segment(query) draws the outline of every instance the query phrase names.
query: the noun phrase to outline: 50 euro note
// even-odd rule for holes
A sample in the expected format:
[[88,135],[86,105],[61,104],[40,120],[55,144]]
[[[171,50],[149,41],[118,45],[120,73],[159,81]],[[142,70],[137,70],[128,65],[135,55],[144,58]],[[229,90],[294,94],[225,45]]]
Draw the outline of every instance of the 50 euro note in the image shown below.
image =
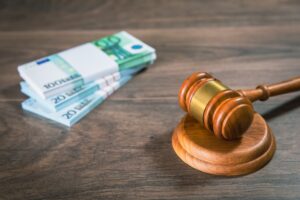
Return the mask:
[[121,77],[131,76],[146,68],[148,63],[138,67],[130,69],[124,70],[121,72],[117,72],[113,74],[100,79],[94,81],[88,84],[82,85],[70,90],[57,95],[52,96],[46,99],[42,98],[34,92],[26,82],[22,81],[20,84],[21,88],[21,92],[30,97],[34,99],[37,103],[46,108],[50,111],[56,112],[66,107],[75,102],[79,101],[83,98],[92,94],[99,90],[111,85],[120,80]]
[[92,110],[100,104],[110,95],[116,90],[128,82],[132,77],[127,75],[126,77],[122,77],[119,81],[115,82],[111,85],[99,90],[93,94],[86,97],[77,102],[74,103],[62,109],[57,112],[51,112],[46,108],[41,105],[34,99],[30,98],[22,102],[22,106],[23,110],[27,111],[41,117],[52,120],[56,122],[64,125],[70,127],[81,119],[85,116]]
[[67,91],[114,73],[133,68],[156,59],[155,49],[146,44],[128,33],[123,31],[103,38],[98,40],[81,45],[35,61],[19,66],[18,69],[20,75],[38,96],[44,99]]

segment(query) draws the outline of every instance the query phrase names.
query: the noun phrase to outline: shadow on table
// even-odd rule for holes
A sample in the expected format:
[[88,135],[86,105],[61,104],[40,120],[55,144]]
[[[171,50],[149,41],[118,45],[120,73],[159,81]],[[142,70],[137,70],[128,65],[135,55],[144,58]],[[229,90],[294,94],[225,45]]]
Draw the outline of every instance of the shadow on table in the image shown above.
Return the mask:
[[20,111],[21,109],[21,102],[25,100],[26,98],[26,96],[21,93],[19,85],[13,85],[8,87],[1,89],[0,92],[0,96],[1,102],[3,102],[15,111]]
[[279,106],[278,106],[267,112],[262,115],[263,116],[265,120],[269,121],[276,118],[297,108],[300,107],[300,95],[284,103]]
[[[232,177],[228,177],[209,175],[194,169],[189,166],[182,161],[175,153],[172,146],[171,141],[171,137],[174,130],[170,130],[157,136],[151,136],[149,141],[145,147],[146,152],[150,155],[153,160],[153,165],[156,167],[158,180],[159,178],[167,185],[174,187],[180,191],[181,186],[201,186],[215,184],[223,180],[233,178],[237,178],[242,176]],[[263,115],[266,120],[271,120],[299,107],[300,107],[300,96],[299,96],[267,112]],[[250,176],[254,174],[250,174],[245,176]]]
[[167,185],[171,187],[176,187],[176,189],[180,190],[181,186],[201,186],[211,184],[210,182],[216,180],[220,179],[224,179],[225,177],[209,175],[194,169],[183,162],[175,153],[172,146],[171,138],[173,131],[172,129],[168,132],[164,133],[159,136],[152,136],[150,141],[145,147],[146,152],[152,157],[153,161],[153,165],[156,166],[158,180],[162,180]]

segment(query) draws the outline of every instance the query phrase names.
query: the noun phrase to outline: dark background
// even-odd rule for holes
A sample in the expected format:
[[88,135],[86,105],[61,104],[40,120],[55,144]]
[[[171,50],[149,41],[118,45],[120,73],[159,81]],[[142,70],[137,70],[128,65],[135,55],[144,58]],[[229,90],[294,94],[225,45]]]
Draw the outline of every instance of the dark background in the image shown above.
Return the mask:
[[[276,82],[300,75],[300,1],[263,1],[259,0],[245,1],[198,1],[122,0],[92,1],[42,0],[30,1],[0,0],[0,182],[0,199],[40,200],[59,199],[179,199],[277,199],[284,200],[300,199],[300,156],[299,152],[300,136],[300,95],[296,93],[275,97],[266,102],[255,102],[255,109],[265,117],[276,136],[277,150],[273,159],[267,166],[255,173],[246,176],[231,178],[208,175],[190,168],[175,155],[171,146],[171,134],[176,125],[184,114],[177,105],[177,92],[184,78],[195,71],[208,71],[233,89],[254,87],[258,84]],[[68,129],[49,121],[35,118],[21,111],[20,103],[27,98],[20,93],[18,84],[20,80],[17,71],[17,65],[120,31],[126,30],[156,48],[158,57],[156,63],[144,73],[140,74],[113,95],[72,128]]]

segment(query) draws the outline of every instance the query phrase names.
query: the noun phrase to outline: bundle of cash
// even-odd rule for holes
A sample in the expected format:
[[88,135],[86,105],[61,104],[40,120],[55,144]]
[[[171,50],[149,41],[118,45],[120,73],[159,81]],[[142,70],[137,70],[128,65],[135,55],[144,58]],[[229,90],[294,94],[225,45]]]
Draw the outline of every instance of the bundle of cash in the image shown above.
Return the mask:
[[30,97],[22,103],[22,108],[26,111],[28,111],[37,115],[57,122],[67,126],[71,126],[78,121],[103,101],[116,90],[130,80],[133,76],[153,63],[156,58],[155,49],[146,44],[128,33],[123,31],[113,35],[60,52],[26,64],[20,65],[18,69],[20,75],[23,80],[20,84],[21,92]]

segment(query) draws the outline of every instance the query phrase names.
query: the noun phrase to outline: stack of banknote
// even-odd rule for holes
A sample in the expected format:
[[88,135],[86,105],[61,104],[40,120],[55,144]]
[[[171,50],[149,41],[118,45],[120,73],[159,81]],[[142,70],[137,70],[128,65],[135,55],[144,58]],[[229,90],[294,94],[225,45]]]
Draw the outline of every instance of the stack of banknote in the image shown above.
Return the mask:
[[87,43],[32,62],[19,66],[18,69],[20,75],[23,80],[20,84],[21,88],[21,92],[30,97],[22,103],[22,108],[26,111],[28,111],[42,117],[52,120],[67,126],[71,126],[82,118],[88,113],[102,102],[110,95],[120,87],[129,81],[133,76],[153,63],[156,58],[155,49],[146,44],[128,33],[123,31],[100,39],[92,42]]

